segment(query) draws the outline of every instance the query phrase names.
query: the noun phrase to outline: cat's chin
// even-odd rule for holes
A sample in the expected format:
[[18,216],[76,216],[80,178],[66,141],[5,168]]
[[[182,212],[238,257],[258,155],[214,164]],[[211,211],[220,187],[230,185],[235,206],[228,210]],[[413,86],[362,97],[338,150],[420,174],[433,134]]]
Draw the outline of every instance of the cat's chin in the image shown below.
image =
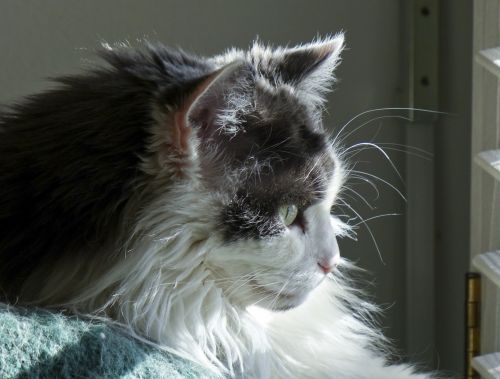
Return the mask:
[[294,298],[280,296],[274,301],[269,302],[268,304],[260,303],[260,306],[269,310],[279,312],[287,311],[295,308],[301,305],[307,299],[307,294],[303,294],[293,297]]
[[283,290],[277,291],[269,288],[257,282],[256,280],[252,279],[250,283],[252,287],[252,291],[259,299],[257,303],[262,308],[274,311],[286,311],[299,306],[306,300],[309,291],[300,291],[288,292]]

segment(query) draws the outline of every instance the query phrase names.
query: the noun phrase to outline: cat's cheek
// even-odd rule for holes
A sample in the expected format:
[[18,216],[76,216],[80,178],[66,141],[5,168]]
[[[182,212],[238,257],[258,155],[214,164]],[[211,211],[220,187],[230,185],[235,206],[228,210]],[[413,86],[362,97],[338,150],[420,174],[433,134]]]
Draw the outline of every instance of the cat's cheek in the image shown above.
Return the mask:
[[258,263],[263,259],[259,257],[262,249],[259,242],[254,240],[246,240],[228,243],[221,242],[217,247],[209,251],[205,259],[205,265],[210,269],[217,271],[221,271],[234,276],[243,275],[254,270]]
[[298,227],[288,229],[280,236],[273,241],[272,245],[267,247],[268,250],[274,254],[275,259],[283,261],[283,265],[291,269],[295,269],[299,268],[303,265],[306,254],[307,237]]

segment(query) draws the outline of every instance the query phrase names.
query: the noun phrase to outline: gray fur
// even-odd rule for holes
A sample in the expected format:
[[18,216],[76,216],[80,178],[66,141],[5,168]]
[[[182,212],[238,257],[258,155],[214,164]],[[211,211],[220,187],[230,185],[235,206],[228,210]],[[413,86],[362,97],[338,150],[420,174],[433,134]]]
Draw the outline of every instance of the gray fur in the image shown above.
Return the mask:
[[[125,235],[132,230],[139,210],[145,207],[153,195],[147,193],[152,175],[140,169],[141,162],[149,155],[154,109],[175,110],[206,77],[227,63],[230,55],[207,59],[160,46],[149,46],[142,51],[103,49],[100,54],[108,64],[75,76],[58,78],[56,88],[24,99],[7,107],[0,116],[0,262],[0,285],[5,293],[19,295],[18,289],[35,268],[69,255],[90,260],[99,255],[117,255],[123,247]],[[256,45],[248,56],[235,52],[233,59],[243,59],[244,72],[226,85],[224,95],[215,94],[214,103],[204,104],[211,114],[210,122],[193,117],[191,125],[202,139],[201,153],[212,158],[203,160],[204,170],[215,175],[207,175],[207,185],[214,189],[223,190],[231,201],[221,210],[219,222],[221,231],[228,239],[264,237],[280,231],[276,218],[276,208],[293,190],[294,201],[310,203],[319,198],[322,185],[332,168],[332,162],[324,161],[305,182],[296,182],[309,169],[311,158],[320,159],[325,143],[317,117],[310,113],[310,104],[301,101],[285,83],[296,84],[303,81],[306,74],[325,60],[303,52],[272,56],[267,50]],[[257,213],[263,223],[248,223]],[[274,75],[283,86],[271,80]]]

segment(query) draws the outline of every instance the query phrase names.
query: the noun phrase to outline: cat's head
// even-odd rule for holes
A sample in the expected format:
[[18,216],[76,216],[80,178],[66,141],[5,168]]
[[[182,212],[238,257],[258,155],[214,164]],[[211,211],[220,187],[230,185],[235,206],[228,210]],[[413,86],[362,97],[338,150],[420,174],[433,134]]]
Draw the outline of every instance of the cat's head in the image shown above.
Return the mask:
[[164,154],[177,179],[190,181],[194,166],[198,185],[217,203],[210,217],[211,230],[220,243],[207,254],[203,263],[229,298],[245,306],[255,304],[268,308],[280,310],[296,307],[332,271],[340,258],[336,237],[342,233],[341,222],[330,213],[344,179],[344,169],[322,126],[321,115],[324,93],[329,90],[343,44],[343,36],[337,36],[297,47],[273,49],[256,44],[247,52],[233,51],[208,61],[215,69],[196,83],[189,94],[174,111],[170,120],[173,125]]

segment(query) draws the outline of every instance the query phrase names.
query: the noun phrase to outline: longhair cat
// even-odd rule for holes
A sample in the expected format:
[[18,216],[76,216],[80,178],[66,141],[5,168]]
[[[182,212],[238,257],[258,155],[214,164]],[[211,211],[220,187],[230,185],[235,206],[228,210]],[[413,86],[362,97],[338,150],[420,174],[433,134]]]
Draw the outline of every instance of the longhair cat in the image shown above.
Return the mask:
[[331,88],[344,39],[340,34],[292,48],[272,48],[256,42],[247,52],[235,49],[209,59],[157,45],[138,50],[107,47],[100,52],[106,64],[78,75],[57,78],[58,86],[9,106],[0,116],[0,285],[7,302],[70,310],[74,313],[105,317],[124,326],[130,334],[190,360],[223,377],[264,379],[323,378],[347,379],[430,378],[428,374],[417,374],[410,365],[389,365],[383,336],[369,319],[373,306],[359,299],[344,271],[350,265],[340,257],[336,239],[350,230],[331,210],[338,198],[348,171],[342,159],[342,150],[329,139],[320,121],[325,95]]

